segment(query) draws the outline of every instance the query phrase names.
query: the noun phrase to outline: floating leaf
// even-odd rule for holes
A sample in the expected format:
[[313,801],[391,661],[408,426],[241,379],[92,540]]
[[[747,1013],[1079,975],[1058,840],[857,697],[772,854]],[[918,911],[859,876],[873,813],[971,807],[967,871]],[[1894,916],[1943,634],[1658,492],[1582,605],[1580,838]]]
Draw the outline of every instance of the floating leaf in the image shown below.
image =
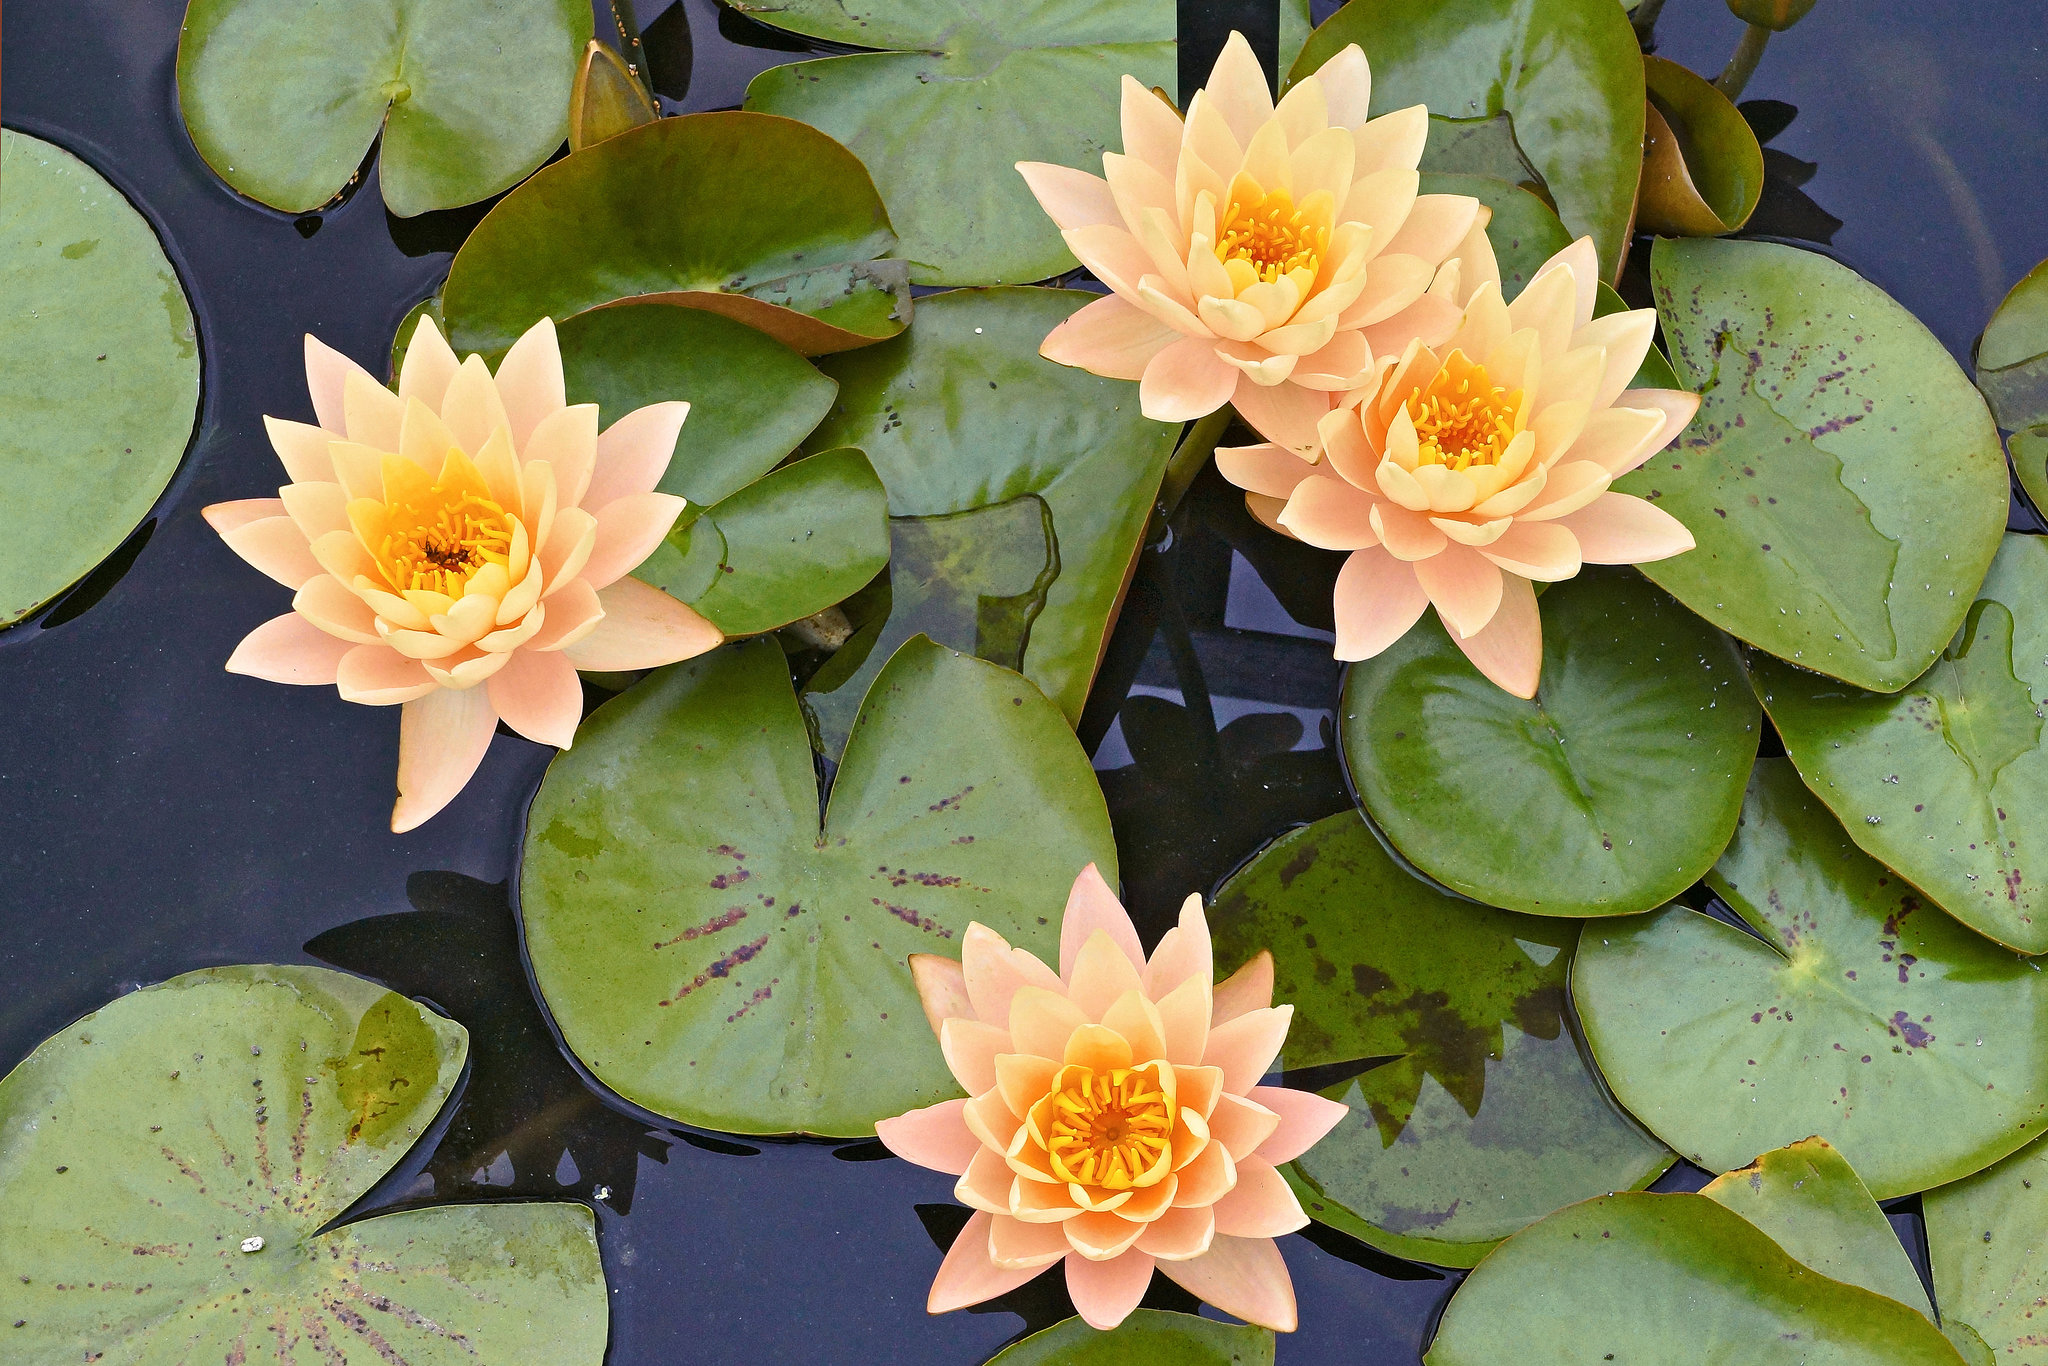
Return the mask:
[[1380,655],[1348,670],[1339,725],[1346,762],[1361,802],[1403,855],[1441,883],[1490,905],[1553,916],[1622,916],[1658,906],[1698,880],[1719,856],[1733,832],[1759,736],[1759,714],[1732,644],[1628,570],[1590,569],[1542,595],[1545,669],[1536,700],[1515,698],[1481,676],[1433,616]]
[[521,181],[562,145],[576,63],[593,33],[592,9],[579,0],[335,0],[309,5],[296,0],[189,0],[176,63],[179,103],[194,145],[212,169],[238,191],[287,213],[317,209],[346,188],[381,135],[380,179],[386,205],[401,218],[481,201]]
[[1985,1360],[2028,1363],[2038,1360],[2041,1348],[2041,1302],[2048,1297],[2048,1266],[2039,1253],[2048,1234],[2048,1148],[2037,1142],[1981,1173],[1925,1194],[1922,1201],[1934,1287],[1946,1324],[1964,1329],[1990,1348]]
[[1036,493],[1051,513],[1059,571],[1031,628],[1021,670],[1073,719],[1078,719],[1179,428],[1142,417],[1135,385],[1053,364],[1037,354],[1046,333],[1094,296],[1074,291],[1007,287],[929,295],[918,303],[918,326],[901,339],[829,360],[824,369],[841,383],[840,399],[806,448],[856,445],[867,453],[888,489],[892,517],[930,517],[963,512]]
[[1759,762],[1735,840],[1709,880],[1755,934],[1683,907],[1588,930],[1573,968],[1572,991],[1592,1051],[1619,1101],[1668,1144],[1704,1169],[1730,1171],[1759,1151],[1817,1133],[1839,1149],[1880,1199],[1920,1190],[1979,1171],[2041,1133],[2048,1113],[2048,1054],[2039,1041],[2048,1013],[2048,977],[1926,906],[1910,886],[1857,850],[1785,760]]
[[1493,211],[1486,232],[1500,268],[1503,298],[1511,300],[1518,296],[1537,269],[1574,240],[1550,207],[1534,193],[1507,180],[1481,174],[1453,174],[1433,172],[1423,174],[1420,189],[1424,194],[1464,194],[1478,199]]
[[452,342],[461,350],[499,356],[539,316],[565,320],[586,310],[634,299],[712,312],[740,320],[811,356],[865,345],[903,331],[911,308],[903,262],[879,259],[897,240],[868,173],[847,149],[803,124],[762,114],[721,112],[669,118],[623,133],[540,171],[493,208],[456,254],[442,298]]
[[2022,486],[2038,513],[2048,509],[2048,424],[2013,433],[2008,439],[2007,446],[2012,465]]
[[579,1204],[468,1205],[408,1210],[321,1231],[387,1173],[424,1133],[460,1076],[467,1045],[463,1028],[363,979],[315,967],[249,966],[199,970],[120,998],[51,1038],[0,1083],[0,1272],[8,1286],[9,1360],[171,1362],[313,1359],[276,1351],[280,1340],[322,1350],[322,1361],[405,1361],[414,1366],[521,1360],[538,1340],[562,1366],[598,1366],[606,1350],[608,1305],[591,1212]]
[[1644,170],[1636,225],[1645,232],[1685,236],[1715,236],[1737,231],[1747,222],[1761,198],[1764,180],[1763,155],[1755,133],[1727,96],[1708,81],[1676,63],[1647,54],[1643,58],[1649,99]]
[[918,284],[1027,283],[1074,270],[1077,263],[1015,169],[1018,161],[1042,161],[1099,171],[1103,150],[1120,148],[1120,78],[1128,72],[1149,87],[1175,88],[1175,12],[1172,0],[1018,0],[983,7],[910,0],[733,0],[736,9],[766,24],[828,42],[885,49],[771,67],[750,82],[745,107],[804,120],[845,143],[871,170],[901,237],[900,251]]
[[1505,120],[1486,136],[1492,149],[1484,162],[1430,163],[1432,170],[1479,171],[1515,180],[1500,170],[1504,147],[1516,147],[1538,174],[1573,236],[1591,233],[1599,247],[1604,275],[1615,276],[1626,248],[1642,160],[1645,94],[1637,41],[1625,14],[1613,0],[1363,0],[1345,6],[1317,29],[1289,73],[1290,82],[1306,76],[1349,43],[1359,43],[1371,64],[1373,114],[1425,103],[1433,115],[1455,120]]
[[1352,1113],[1289,1170],[1305,1209],[1317,1219],[1396,1255],[1451,1266],[1472,1266],[1501,1239],[1573,1200],[1649,1184],[1674,1158],[1614,1106],[1583,1058],[1566,1021],[1566,981],[1579,926],[1500,911],[1447,897],[1398,868],[1354,810],[1293,831],[1271,844],[1220,888],[1210,913],[1219,961],[1236,962],[1269,947],[1275,957],[1276,998],[1292,1002],[1295,1014],[1281,1062],[1293,1075],[1341,1073],[1323,1094],[1352,1106]]
[[2013,431],[2048,424],[2048,261],[2044,261],[2013,287],[2001,303],[1974,348],[1973,361],[1977,385],[1987,399],[2000,426]]
[[1646,575],[1714,625],[1794,663],[1877,691],[1896,690],[1926,670],[1955,631],[1999,543],[2009,497],[2004,462],[1988,412],[1939,341],[1899,305],[1853,272],[1819,255],[1763,242],[1665,239],[1654,248],[1652,270],[1660,315],[1681,380],[1704,395],[1700,413],[1676,443],[1615,483],[1617,490],[1654,499],[1693,533],[1698,549],[1642,568]]
[[580,151],[629,129],[654,122],[660,116],[648,91],[616,51],[593,39],[586,47],[570,98],[568,140],[572,151]]
[[0,499],[0,627],[11,625],[63,592],[121,545],[148,513],[174,473],[194,429],[201,365],[192,315],[178,278],[149,224],[100,175],[59,147],[11,130],[0,130],[0,176],[8,186],[0,212],[0,275],[7,280],[7,306],[0,318],[0,468],[5,470],[6,497]]
[[1741,1363],[1745,1366],[1957,1366],[1959,1358],[1937,1328],[1911,1307],[1804,1267],[1762,1231],[1702,1194],[1622,1194],[1590,1200],[1561,1211],[1504,1243],[1459,1287],[1425,1359],[1429,1366],[1579,1366],[1583,1363]]
[[1251,1325],[1227,1324],[1189,1314],[1137,1309],[1114,1330],[1103,1332],[1074,1317],[1014,1343],[989,1361],[988,1366],[1272,1366],[1276,1338],[1271,1331]]
[[1801,775],[1858,844],[1968,926],[2026,954],[2048,952],[2048,751],[2043,751],[2043,704],[2048,702],[2048,540],[2009,533],[1961,627],[1931,669],[1897,694],[1869,693],[1767,659],[1756,661],[1755,683]]
[[958,956],[958,936],[976,919],[1042,956],[1054,951],[1057,916],[1075,872],[1092,860],[1113,880],[1115,859],[1106,811],[1085,756],[1058,711],[1015,674],[916,638],[902,647],[877,679],[840,764],[821,826],[811,751],[780,648],[771,640],[735,645],[656,674],[597,711],[550,769],[531,810],[521,877],[522,917],[535,980],[570,1050],[625,1099],[688,1124],[747,1133],[869,1134],[875,1120],[958,1094],[921,1011],[906,960],[913,951]]

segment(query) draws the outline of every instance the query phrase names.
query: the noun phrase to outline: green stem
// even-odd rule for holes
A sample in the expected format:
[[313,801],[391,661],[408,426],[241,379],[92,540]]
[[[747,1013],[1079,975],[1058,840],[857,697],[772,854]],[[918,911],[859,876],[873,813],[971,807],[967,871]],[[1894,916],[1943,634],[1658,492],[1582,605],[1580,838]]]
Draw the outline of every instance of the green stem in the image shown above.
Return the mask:
[[1160,492],[1159,503],[1163,517],[1170,518],[1191,485],[1211,456],[1234,415],[1230,407],[1226,405],[1192,424],[1169,459]]
[[1641,0],[1631,17],[1631,22],[1634,28],[1640,44],[1646,43],[1653,37],[1655,24],[1666,0]]
[[1771,35],[1771,30],[1752,23],[1747,29],[1727,65],[1713,83],[1731,102],[1739,98],[1760,62]]

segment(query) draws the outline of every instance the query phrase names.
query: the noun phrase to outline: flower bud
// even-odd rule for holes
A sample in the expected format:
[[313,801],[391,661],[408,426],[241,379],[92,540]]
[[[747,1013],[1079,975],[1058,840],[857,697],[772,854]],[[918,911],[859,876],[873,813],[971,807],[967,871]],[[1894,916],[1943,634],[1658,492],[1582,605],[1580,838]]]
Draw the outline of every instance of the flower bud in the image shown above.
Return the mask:
[[1783,31],[1792,27],[1813,8],[1816,0],[1728,0],[1729,10],[1747,23],[1774,31]]

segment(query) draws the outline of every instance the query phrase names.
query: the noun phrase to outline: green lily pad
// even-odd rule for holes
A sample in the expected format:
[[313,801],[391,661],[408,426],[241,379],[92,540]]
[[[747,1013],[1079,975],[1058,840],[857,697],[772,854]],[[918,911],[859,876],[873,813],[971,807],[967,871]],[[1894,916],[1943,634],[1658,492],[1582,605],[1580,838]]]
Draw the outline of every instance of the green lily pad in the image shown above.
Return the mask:
[[927,295],[918,305],[918,326],[903,338],[828,360],[823,369],[841,383],[840,399],[805,448],[857,445],[867,453],[888,490],[892,517],[931,517],[964,512],[1036,493],[1051,513],[1059,571],[1031,628],[1021,671],[1076,721],[1100,658],[1179,428],[1141,416],[1136,385],[1053,364],[1038,355],[1038,346],[1053,327],[1095,296],[1065,289],[1006,288]]
[[1855,848],[1786,761],[1765,759],[1756,766],[1739,833],[1708,880],[1755,934],[1684,907],[1588,930],[1573,968],[1572,991],[1593,1054],[1619,1101],[1675,1150],[1709,1171],[1730,1171],[1761,1151],[1817,1133],[1840,1150],[1879,1199],[1921,1190],[1980,1171],[2041,1133],[2048,1118],[2048,982],[2037,969],[1926,907],[1915,890]]
[[1934,1287],[1946,1324],[1977,1336],[1990,1350],[1984,1359],[2027,1364],[2041,1359],[2040,1303],[2048,1294],[2048,1266],[2039,1254],[2048,1233],[2048,1147],[2036,1142],[1977,1175],[1926,1193],[1922,1201]]
[[459,1078],[468,1043],[462,1028],[381,987],[341,972],[301,966],[242,966],[196,971],[118,999],[51,1038],[0,1082],[0,1271],[7,1285],[10,1361],[112,1361],[159,1366],[203,1360],[404,1361],[414,1366],[521,1360],[537,1340],[564,1366],[598,1366],[606,1352],[608,1304],[591,1211],[577,1204],[468,1205],[409,1210],[321,1231],[387,1173],[422,1136]]
[[2048,512],[2048,424],[2013,433],[2007,440],[2007,447],[2013,467],[2023,488],[2038,512]]
[[901,333],[911,313],[907,277],[901,261],[876,260],[896,244],[889,218],[864,166],[840,144],[797,121],[754,113],[720,112],[668,118],[619,134],[534,174],[493,208],[457,251],[441,298],[456,348],[497,357],[541,315],[561,322],[587,310],[635,299],[736,317],[808,356],[862,346]]
[[739,11],[780,29],[872,51],[772,67],[752,79],[745,107],[802,120],[844,142],[871,170],[901,237],[899,251],[917,284],[1021,284],[1065,273],[1078,265],[1014,168],[1017,161],[1042,161],[1097,170],[1104,149],[1120,147],[1120,78],[1125,74],[1172,92],[1176,82],[1174,0],[1006,0],[1002,4],[971,6],[937,0],[728,0]]
[[[1427,174],[1473,175],[1499,180],[1531,193],[1556,214],[1547,185],[1516,139],[1512,117],[1504,112],[1482,118],[1461,118],[1429,115],[1428,135],[1420,165]],[[1566,242],[1575,240],[1566,232]]]
[[1870,693],[1769,660],[1757,660],[1754,681],[1800,773],[1860,847],[1898,872],[1939,906],[1981,933],[2023,953],[2048,953],[2048,896],[2036,863],[2048,854],[2048,750],[2043,750],[2043,704],[2048,702],[2048,539],[2009,533],[1962,625],[1932,668],[1897,694]]
[[1759,715],[1733,644],[1628,570],[1590,569],[1542,597],[1545,668],[1536,700],[1517,699],[1484,678],[1432,616],[1384,653],[1347,671],[1339,725],[1345,759],[1360,800],[1399,851],[1439,882],[1487,904],[1540,915],[1587,917],[1633,914],[1662,904],[1698,880],[1728,845],[1760,734]]
[[1697,613],[1742,639],[1809,669],[1879,691],[1895,691],[1925,671],[1954,633],[1999,544],[2009,490],[1996,432],[1981,400],[1936,338],[1894,301],[1853,272],[1817,254],[1760,242],[1664,239],[1653,249],[1652,272],[1661,320],[1681,380],[1704,396],[1701,411],[1678,441],[1614,487],[1655,500],[1694,534],[1697,550],[1642,567],[1644,573]]
[[0,629],[11,625],[62,593],[121,545],[164,491],[193,433],[201,368],[193,318],[184,292],[151,227],[115,188],[62,148],[11,130],[0,130],[0,177],[8,186],[0,211],[0,277],[8,282],[0,322],[0,467],[6,470],[6,496],[0,499]]
[[1019,671],[1032,626],[1042,611],[1060,568],[1050,509],[1037,494],[1025,494],[1013,500],[954,514],[889,519],[888,576],[853,637],[808,679],[800,697],[821,753],[836,757],[843,749],[860,705],[878,672],[903,642],[918,634],[1010,669]]
[[683,1122],[735,1132],[866,1135],[879,1119],[958,1094],[922,1013],[906,960],[915,951],[958,956],[958,936],[976,919],[1042,956],[1055,951],[1059,911],[1075,873],[1092,860],[1114,881],[1115,855],[1105,805],[1078,743],[1057,710],[1014,673],[914,638],[881,671],[849,742],[821,823],[810,747],[781,650],[773,640],[737,644],[659,672],[600,709],[550,768],[531,810],[521,876],[522,919],[536,982],[569,1049],[626,1100]]
[[694,607],[729,637],[767,632],[835,605],[864,586],[890,559],[890,545],[885,490],[863,453],[853,448],[817,454],[772,471],[673,530],[635,575]]
[[1637,227],[1646,232],[1688,236],[1714,236],[1737,231],[1747,222],[1761,198],[1764,181],[1763,155],[1755,132],[1727,96],[1713,84],[1679,64],[1647,54],[1643,58],[1650,106]]
[[[1614,278],[1625,253],[1641,166],[1645,97],[1638,43],[1624,11],[1611,0],[1375,0],[1342,8],[1315,31],[1289,73],[1290,83],[1310,73],[1350,42],[1361,45],[1373,70],[1372,113],[1377,114],[1425,103],[1433,115],[1456,120],[1489,120],[1505,115],[1507,137],[1539,175],[1572,235],[1593,235],[1606,277]],[[1488,133],[1493,165],[1500,162],[1500,134]],[[1470,162],[1430,166],[1442,170],[1482,170]]]
[[290,213],[318,208],[347,187],[381,133],[380,176],[386,206],[401,218],[489,198],[525,178],[563,143],[576,67],[593,33],[592,9],[582,0],[493,0],[483,7],[465,0],[334,0],[309,6],[296,0],[189,0],[176,63],[179,102],[194,145],[215,173],[243,194]]
[[1620,1194],[1587,1201],[1561,1211],[1506,1242],[1471,1274],[1453,1297],[1425,1360],[1428,1366],[1571,1366],[1604,1361],[1682,1366],[1954,1366],[1961,1360],[1937,1328],[1914,1309],[1868,1290],[1829,1278],[1801,1264],[1747,1220],[1703,1195]]
[[1675,1157],[1612,1104],[1586,1062],[1565,1019],[1567,976],[1580,926],[1478,906],[1437,892],[1395,865],[1355,810],[1292,831],[1271,844],[1220,888],[1209,913],[1219,961],[1238,962],[1267,947],[1274,954],[1276,997],[1293,1002],[1295,1016],[1281,1060],[1290,1073],[1331,1068],[1352,1073],[1324,1087],[1324,1094],[1351,1106],[1351,1114],[1287,1171],[1311,1216],[1394,1255],[1450,1266],[1471,1267],[1502,1239],[1566,1204],[1610,1191],[1646,1187]]
[[2001,303],[1974,348],[1975,379],[2002,428],[2013,431],[2048,424],[2048,261],[2044,261],[2013,287]]
[[1105,1332],[1093,1328],[1076,1316],[1014,1343],[989,1361],[986,1366],[1271,1366],[1275,1352],[1275,1336],[1271,1331],[1251,1325],[1227,1324],[1189,1314],[1143,1309],[1135,1310],[1118,1328]]
[[1497,259],[1504,299],[1517,297],[1540,267],[1574,240],[1549,206],[1533,192],[1509,181],[1488,175],[1429,172],[1421,177],[1422,194],[1460,194],[1476,198],[1493,210],[1486,232]]

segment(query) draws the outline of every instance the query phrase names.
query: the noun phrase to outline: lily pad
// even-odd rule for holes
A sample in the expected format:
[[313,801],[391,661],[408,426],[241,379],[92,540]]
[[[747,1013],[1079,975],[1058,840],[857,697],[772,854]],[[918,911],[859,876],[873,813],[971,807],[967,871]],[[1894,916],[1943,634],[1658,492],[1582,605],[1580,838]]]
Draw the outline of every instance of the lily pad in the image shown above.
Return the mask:
[[809,356],[861,346],[902,332],[911,312],[904,263],[878,259],[895,245],[895,234],[867,171],[848,149],[801,123],[758,113],[720,112],[668,118],[623,132],[538,172],[492,208],[456,254],[443,293],[443,309],[456,348],[496,357],[542,315],[562,321],[587,310],[636,299],[737,318]]
[[1938,1329],[1912,1307],[1806,1268],[1751,1223],[1703,1195],[1634,1193],[1593,1199],[1559,1212],[1503,1244],[1462,1285],[1448,1307],[1426,1359],[1428,1366],[1576,1366],[1588,1362],[1763,1366],[1957,1366],[1960,1359]]
[[1593,1054],[1619,1101],[1669,1145],[1708,1171],[1731,1171],[1756,1153],[1817,1133],[1840,1150],[1879,1199],[1911,1193],[1980,1171],[2041,1133],[2048,1118],[2048,977],[1927,906],[1912,887],[1856,849],[1785,760],[1763,760],[1756,767],[1739,833],[1708,880],[1753,933],[1681,906],[1588,931],[1573,969],[1572,992]]
[[651,94],[617,51],[594,39],[586,47],[575,78],[570,101],[568,136],[571,151],[579,151],[631,128],[653,123],[659,116]]
[[1974,1332],[1991,1350],[1986,1359],[2030,1365],[2041,1357],[2041,1301],[2048,1296],[2048,1266],[2039,1253],[2048,1234],[2048,1147],[2036,1142],[1980,1174],[1927,1193],[1922,1200],[1934,1286],[1946,1324]]
[[1642,567],[1645,574],[1698,614],[1742,639],[1807,668],[1877,691],[1895,691],[1926,670],[1955,632],[1998,546],[2008,507],[2008,482],[1996,432],[1982,401],[1937,339],[1898,304],[1852,271],[1819,255],[1762,242],[1664,239],[1653,249],[1652,274],[1662,324],[1681,380],[1704,396],[1700,413],[1676,443],[1615,483],[1617,490],[1655,500],[1694,533],[1696,550]]
[[1572,243],[1572,238],[1549,205],[1531,191],[1515,183],[1488,175],[1429,172],[1421,177],[1422,194],[1459,194],[1474,197],[1491,208],[1492,216],[1485,231],[1498,261],[1503,297],[1510,300],[1518,296],[1538,268]]
[[2048,261],[2044,261],[2016,284],[2001,303],[1975,346],[1973,359],[1978,383],[2001,427],[2015,431],[2048,423]]
[[0,499],[0,629],[12,624],[56,597],[121,545],[166,488],[194,431],[201,366],[193,318],[179,280],[150,226],[112,185],[67,151],[10,129],[0,131],[0,177],[8,186],[0,211],[0,278],[6,279],[5,309],[0,311],[0,467],[6,470],[6,496]]
[[0,1083],[0,1270],[8,1287],[8,1359],[26,1362],[114,1360],[150,1366],[271,1356],[286,1339],[327,1361],[404,1361],[416,1366],[519,1360],[540,1340],[563,1366],[599,1366],[607,1344],[607,1298],[591,1212],[579,1204],[468,1205],[408,1210],[321,1231],[388,1172],[421,1137],[456,1084],[468,1045],[462,1028],[379,986],[335,971],[295,965],[204,969],[122,997],[51,1038]]
[[1932,668],[1897,694],[1870,693],[1766,659],[1756,662],[1755,683],[1800,773],[1863,849],[1898,872],[1938,905],[1980,933],[2027,954],[2048,953],[2048,871],[2035,871],[2048,853],[2048,751],[2043,748],[2043,705],[2048,703],[2048,539],[2009,533],[1962,625]]
[[[1624,11],[1612,0],[1374,0],[1341,8],[1315,31],[1289,73],[1290,83],[1312,72],[1347,44],[1357,42],[1366,53],[1373,73],[1372,114],[1425,103],[1436,117],[1483,121],[1506,115],[1506,133],[1538,173],[1572,235],[1593,235],[1605,276],[1616,276],[1626,249],[1642,159],[1645,94],[1638,43]],[[1470,165],[1432,165],[1432,169],[1480,169]]]
[[1078,264],[1014,168],[1018,160],[1095,167],[1104,149],[1120,147],[1120,78],[1125,74],[1172,92],[1177,81],[1174,0],[1014,0],[975,7],[941,0],[728,0],[736,10],[767,24],[811,38],[878,50],[772,67],[755,77],[747,89],[746,108],[803,120],[845,143],[871,170],[901,237],[899,251],[917,284],[1021,284],[1065,273]]
[[1058,711],[1015,673],[913,638],[879,675],[850,739],[821,822],[810,746],[781,651],[773,640],[743,643],[659,672],[600,709],[550,768],[532,808],[521,875],[522,919],[536,983],[569,1049],[626,1100],[685,1123],[744,1133],[871,1134],[875,1120],[958,1094],[923,1017],[906,959],[914,951],[958,955],[958,936],[976,919],[1042,956],[1055,950],[1058,912],[1075,873],[1092,860],[1116,878],[1108,815],[1085,756]]
[[1274,953],[1276,997],[1293,1002],[1295,1015],[1281,1062],[1292,1075],[1339,1075],[1322,1092],[1352,1107],[1350,1115],[1287,1171],[1306,1210],[1315,1218],[1395,1255],[1448,1266],[1472,1267],[1500,1240],[1564,1205],[1598,1194],[1647,1186],[1675,1157],[1611,1103],[1583,1056],[1566,1019],[1566,980],[1580,926],[1501,911],[1445,896],[1403,871],[1389,858],[1356,810],[1289,832],[1222,885],[1209,914],[1220,961],[1239,961],[1266,947]]
[[1096,1330],[1076,1316],[1018,1341],[990,1360],[986,1366],[1271,1366],[1275,1352],[1275,1336],[1271,1331],[1251,1325],[1228,1324],[1188,1314],[1138,1309],[1113,1331]]
[[885,490],[861,451],[845,449],[817,454],[771,472],[672,530],[666,540],[635,574],[691,605],[729,637],[761,633],[801,619],[842,601],[867,583],[890,559],[890,547]]
[[920,300],[917,327],[903,338],[828,360],[823,369],[841,383],[840,399],[805,448],[857,445],[867,453],[887,488],[893,517],[931,517],[969,511],[1036,493],[1051,513],[1058,569],[1025,647],[1021,671],[1077,721],[1114,618],[1179,428],[1141,416],[1136,385],[1053,364],[1037,354],[1044,336],[1094,295],[1065,290],[1008,288],[946,292]]
[[310,6],[295,0],[189,0],[176,63],[179,102],[194,145],[213,170],[238,191],[275,208],[294,213],[317,208],[347,188],[381,133],[380,179],[386,205],[401,218],[471,204],[513,186],[542,164],[564,141],[571,90],[580,58],[594,31],[591,8],[575,0],[334,0]]
[[1643,177],[1636,225],[1645,232],[1687,236],[1715,236],[1736,231],[1746,223],[1760,201],[1764,180],[1763,156],[1756,134],[1728,97],[1708,81],[1679,64],[1647,54],[1643,58],[1650,105]]
[[2007,447],[2013,467],[2023,488],[2038,512],[2048,511],[2048,424],[2013,433],[2008,439]]
[[1759,737],[1759,714],[1733,644],[1630,571],[1591,569],[1543,594],[1544,676],[1534,701],[1519,700],[1483,678],[1433,616],[1384,653],[1348,670],[1339,724],[1345,759],[1360,800],[1401,853],[1442,884],[1487,904],[1540,915],[1585,917],[1633,914],[1660,905],[1700,879],[1733,834]]

